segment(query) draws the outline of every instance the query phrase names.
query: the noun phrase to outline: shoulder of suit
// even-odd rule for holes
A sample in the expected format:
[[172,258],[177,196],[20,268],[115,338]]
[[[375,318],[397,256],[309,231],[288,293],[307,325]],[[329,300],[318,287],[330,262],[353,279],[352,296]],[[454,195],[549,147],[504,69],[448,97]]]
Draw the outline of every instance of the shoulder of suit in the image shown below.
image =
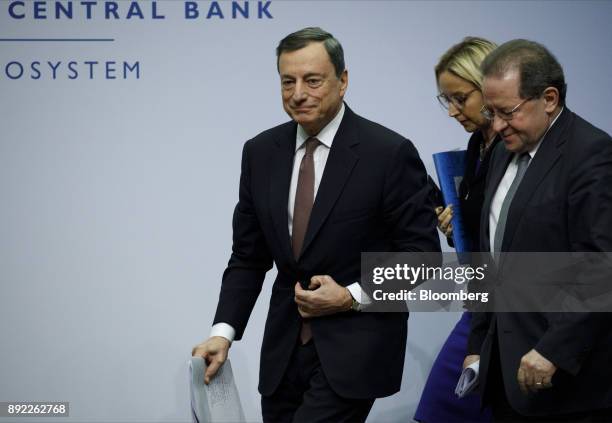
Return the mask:
[[612,139],[609,134],[598,128],[580,116],[567,109],[563,111],[569,113],[565,119],[563,131],[561,138],[566,141],[561,147],[574,165],[579,167],[583,164],[590,163],[590,159],[596,156],[601,157],[607,156],[612,153]]
[[280,138],[295,138],[296,125],[294,121],[289,121],[284,123],[263,131],[246,142],[246,143],[260,146],[264,146],[270,143],[276,142]]
[[406,142],[412,144],[410,140],[402,135],[380,124],[355,114],[353,114],[356,120],[355,123],[359,132],[360,142],[371,142],[375,143],[379,146],[397,147]]
[[607,133],[601,129],[595,126],[580,116],[572,112],[571,113],[574,119],[573,120],[573,128],[574,134],[579,135],[581,139],[576,140],[581,143],[588,142],[608,142],[612,141],[612,137]]

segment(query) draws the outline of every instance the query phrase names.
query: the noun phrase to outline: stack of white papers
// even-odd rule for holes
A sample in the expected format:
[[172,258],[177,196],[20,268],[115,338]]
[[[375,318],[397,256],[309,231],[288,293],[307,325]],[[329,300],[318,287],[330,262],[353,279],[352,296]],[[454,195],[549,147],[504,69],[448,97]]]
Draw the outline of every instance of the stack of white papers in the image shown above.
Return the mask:
[[476,389],[479,383],[478,377],[479,373],[479,361],[476,362],[465,368],[462,372],[460,376],[459,380],[455,389],[455,393],[460,399],[472,392]]
[[199,357],[192,357],[188,363],[189,367],[190,400],[191,406],[192,419],[194,423],[215,423],[222,422],[241,423],[245,422],[245,418],[238,392],[234,379],[231,364],[228,358],[208,386],[204,382],[204,376],[206,364],[203,358]]

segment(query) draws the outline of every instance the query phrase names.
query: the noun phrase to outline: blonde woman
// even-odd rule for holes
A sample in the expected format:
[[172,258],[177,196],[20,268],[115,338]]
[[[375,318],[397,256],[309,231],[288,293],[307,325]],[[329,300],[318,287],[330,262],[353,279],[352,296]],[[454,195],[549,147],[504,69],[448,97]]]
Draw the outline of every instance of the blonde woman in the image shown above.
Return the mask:
[[[437,208],[439,229],[450,239],[452,232],[451,220],[453,207],[460,207],[465,227],[465,231],[473,250],[477,248],[480,229],[480,212],[483,204],[485,180],[492,148],[500,139],[493,130],[492,125],[480,112],[483,106],[483,99],[481,90],[482,76],[480,70],[480,63],[497,46],[484,38],[467,37],[461,42],[450,48],[440,59],[435,68],[436,81],[439,92],[437,99],[448,112],[448,116],[458,121],[467,132],[472,133],[468,143],[464,176],[459,190],[460,204]],[[466,353],[471,314],[466,311],[452,331],[434,363],[415,415],[415,420],[426,423],[447,422],[487,422],[491,420],[489,410],[481,413],[479,397],[475,395],[460,399],[455,396],[454,389],[459,378]]]

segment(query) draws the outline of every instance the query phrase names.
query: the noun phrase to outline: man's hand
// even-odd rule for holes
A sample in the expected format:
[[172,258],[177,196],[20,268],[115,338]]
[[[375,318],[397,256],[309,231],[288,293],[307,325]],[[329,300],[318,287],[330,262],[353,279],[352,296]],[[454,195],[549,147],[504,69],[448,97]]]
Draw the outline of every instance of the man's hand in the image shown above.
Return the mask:
[[441,232],[447,237],[452,237],[453,229],[451,221],[453,216],[452,204],[451,204],[445,208],[441,207],[442,206],[436,208],[435,211],[438,217],[438,227]]
[[312,277],[309,285],[309,290],[304,290],[298,281],[295,286],[295,301],[298,306],[298,311],[303,318],[308,318],[322,316],[350,310],[352,303],[352,297],[348,289],[339,285],[334,279],[327,275],[318,275]]
[[481,360],[480,359],[480,355],[469,355],[465,357],[462,368],[464,369],[466,368],[477,361]]
[[227,358],[230,345],[230,341],[224,337],[218,336],[213,336],[204,342],[195,346],[192,350],[192,357],[202,357],[208,365],[204,375],[204,382],[208,385],[210,381],[216,374]]
[[530,392],[536,392],[543,389],[552,387],[551,379],[557,369],[555,365],[540,354],[534,349],[533,349],[521,358],[520,366],[518,370],[517,379],[521,390],[524,394],[528,394]]

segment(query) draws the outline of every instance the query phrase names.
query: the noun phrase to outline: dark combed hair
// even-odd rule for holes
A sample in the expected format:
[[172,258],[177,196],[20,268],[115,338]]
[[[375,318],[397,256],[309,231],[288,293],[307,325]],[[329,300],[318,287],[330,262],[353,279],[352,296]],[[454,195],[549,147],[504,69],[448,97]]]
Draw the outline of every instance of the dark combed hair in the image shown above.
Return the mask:
[[501,76],[509,71],[516,69],[519,73],[520,80],[519,95],[523,98],[532,98],[539,97],[547,87],[555,87],[559,93],[559,104],[564,105],[567,88],[562,67],[553,54],[544,46],[536,42],[523,39],[517,39],[504,43],[498,47],[486,57],[481,66],[483,77],[494,76]]
[[292,52],[301,49],[314,42],[322,42],[326,50],[335,69],[335,74],[339,79],[345,69],[344,53],[341,43],[331,34],[318,27],[308,27],[290,34],[283,38],[276,49],[277,63],[277,70],[280,56],[283,52]]

